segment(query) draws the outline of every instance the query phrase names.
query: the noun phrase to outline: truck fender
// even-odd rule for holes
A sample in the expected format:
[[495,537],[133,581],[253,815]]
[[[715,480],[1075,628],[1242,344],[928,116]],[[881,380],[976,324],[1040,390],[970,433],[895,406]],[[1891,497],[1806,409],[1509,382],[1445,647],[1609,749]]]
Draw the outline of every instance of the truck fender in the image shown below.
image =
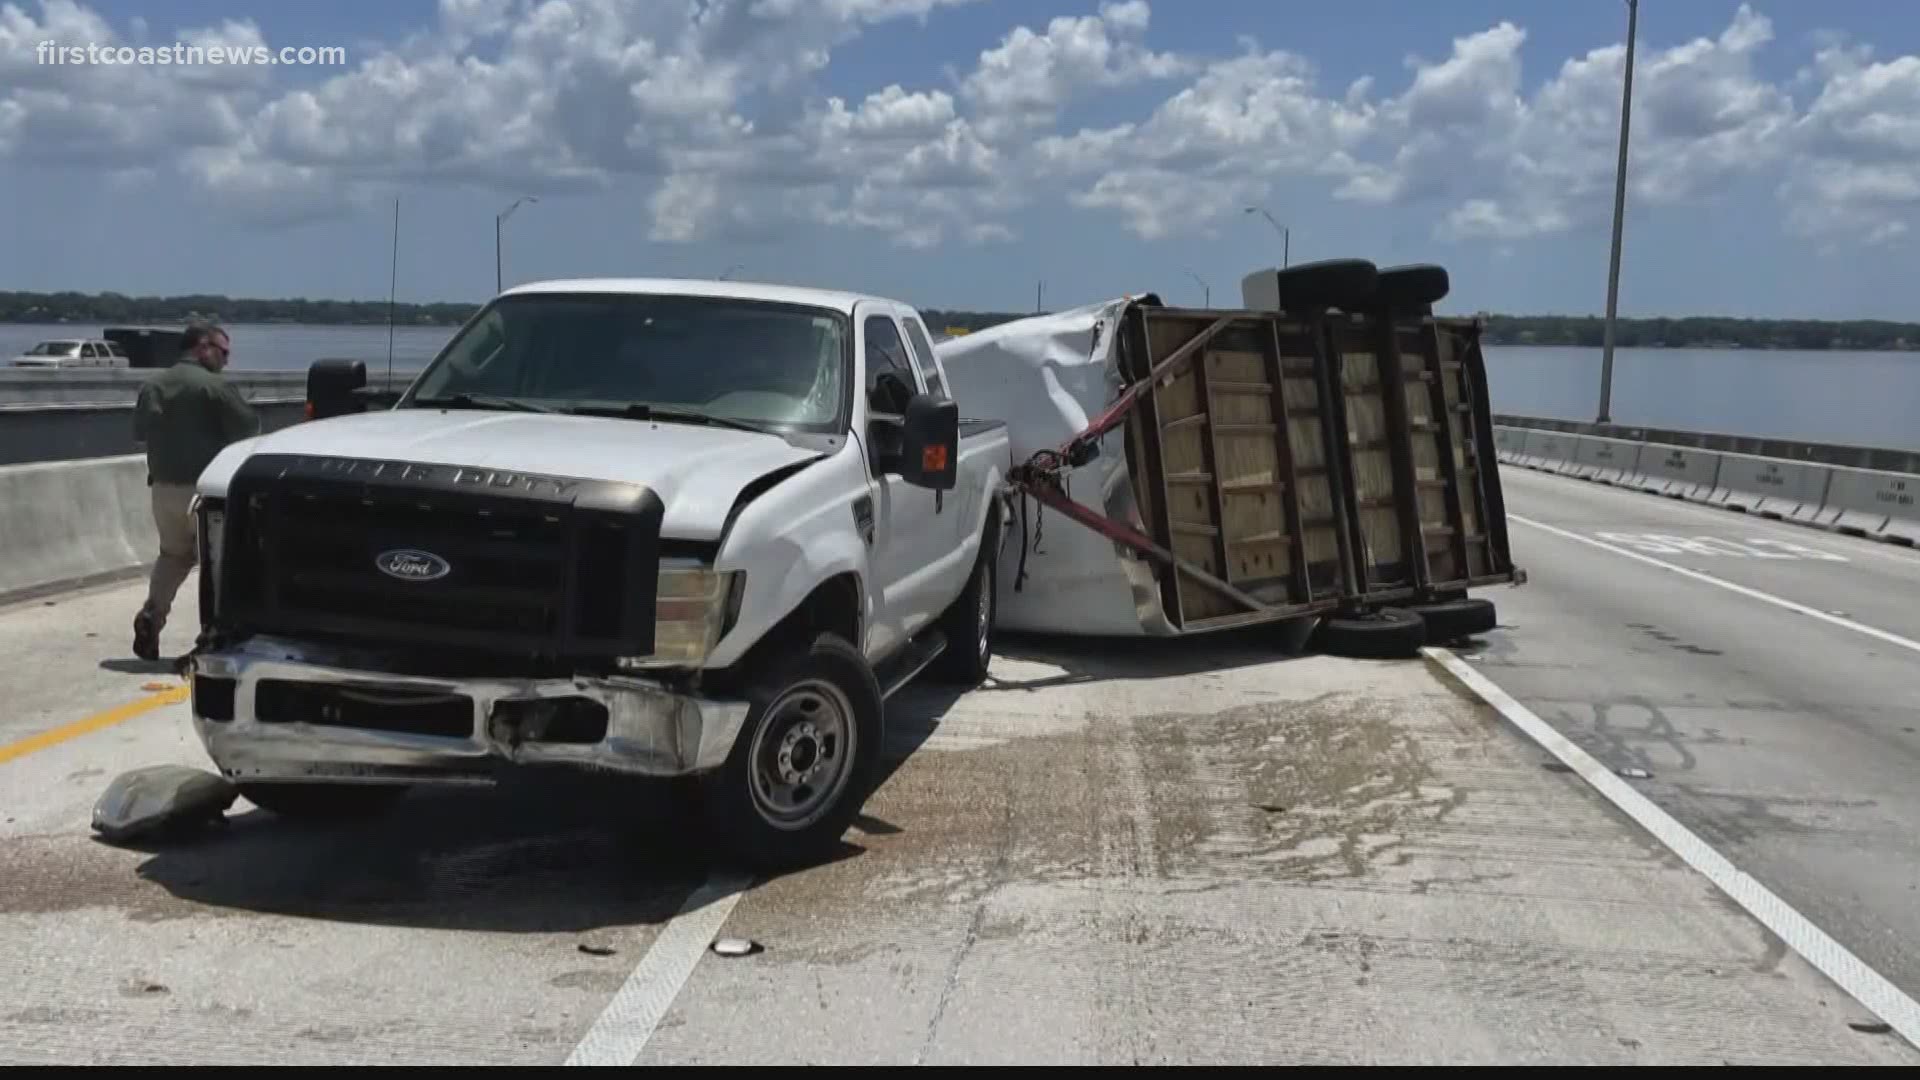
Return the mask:
[[730,667],[803,604],[823,582],[846,574],[859,584],[858,630],[849,644],[860,649],[873,613],[873,598],[866,586],[868,566],[865,549],[850,529],[841,534],[814,533],[806,543],[784,537],[772,539],[755,546],[755,557],[746,570],[746,583],[739,621],[722,637],[707,662],[710,668]]

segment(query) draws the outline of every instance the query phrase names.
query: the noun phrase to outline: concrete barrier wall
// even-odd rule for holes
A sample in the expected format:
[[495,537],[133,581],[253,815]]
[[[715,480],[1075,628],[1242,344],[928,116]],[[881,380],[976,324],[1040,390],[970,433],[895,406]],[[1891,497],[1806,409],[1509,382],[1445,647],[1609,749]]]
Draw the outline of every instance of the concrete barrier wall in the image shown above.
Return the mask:
[[0,603],[101,581],[138,575],[157,555],[157,538],[152,520],[144,457],[137,455],[0,467],[0,572]]
[[1608,484],[1624,484],[1628,478],[1637,474],[1638,461],[1643,444],[1608,438],[1582,436],[1576,448],[1576,461],[1572,476]]
[[[0,368],[0,406],[96,404],[130,404],[136,399],[141,386],[161,369],[29,370]],[[283,372],[229,371],[224,374],[226,381],[248,399],[296,399],[304,396],[306,373],[302,371]]]
[[[0,368],[0,465],[91,458],[137,452],[131,433],[132,409],[141,386],[157,369],[73,369],[50,371]],[[275,430],[299,419],[304,401],[306,372],[230,371],[224,376],[258,411],[267,430]],[[397,369],[390,384],[383,369],[369,363],[369,386],[405,389],[418,373]]]
[[1704,502],[1708,500],[1715,486],[1721,456],[1713,452],[1647,443],[1638,458],[1637,469],[1642,489],[1672,497]]
[[1633,488],[1889,542],[1920,546],[1920,475],[1832,466],[1650,443],[1495,424],[1501,463]]
[[1910,544],[1920,543],[1920,478],[1899,474],[1857,469],[1834,469],[1818,522],[1844,532]]
[[1564,433],[1545,431],[1533,431],[1528,434],[1525,455],[1532,467],[1558,473],[1566,472],[1575,458],[1578,437]]
[[1715,504],[1774,518],[1787,518],[1797,514],[1806,516],[1817,512],[1826,494],[1831,468],[1739,454],[1722,454],[1714,487],[1707,500]]
[[1920,450],[1823,443],[1719,433],[1637,427],[1495,413],[1493,423],[1523,429],[1551,430],[1573,434],[1623,439],[1636,442],[1677,445],[1689,448],[1816,464],[1920,475]]

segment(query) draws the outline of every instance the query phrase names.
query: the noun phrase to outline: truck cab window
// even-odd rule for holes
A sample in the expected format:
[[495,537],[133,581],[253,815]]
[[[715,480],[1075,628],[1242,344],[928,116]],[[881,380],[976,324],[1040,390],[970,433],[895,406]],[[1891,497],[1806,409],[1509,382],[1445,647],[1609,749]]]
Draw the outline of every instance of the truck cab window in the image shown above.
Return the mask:
[[950,396],[942,380],[939,367],[929,337],[918,319],[909,318],[904,322],[921,370],[925,376],[928,392],[942,398]]
[[865,325],[867,368],[866,390],[870,408],[879,412],[896,415],[905,412],[906,400],[895,400],[897,392],[889,393],[881,389],[882,373],[896,374],[910,393],[917,389],[918,382],[904,344],[891,318],[875,315],[867,318]]
[[416,397],[435,401],[462,395],[485,395],[561,412],[605,413],[611,410],[658,416],[677,413],[827,433],[837,430],[846,405],[849,324],[843,315],[809,306],[713,297],[637,294],[583,296],[533,293],[504,298],[457,335],[420,380]]

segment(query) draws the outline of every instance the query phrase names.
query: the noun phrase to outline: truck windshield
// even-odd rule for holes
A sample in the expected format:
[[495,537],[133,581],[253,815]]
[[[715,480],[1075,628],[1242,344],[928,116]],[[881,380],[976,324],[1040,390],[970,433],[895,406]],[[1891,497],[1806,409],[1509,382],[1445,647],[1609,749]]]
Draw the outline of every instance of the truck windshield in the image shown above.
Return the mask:
[[498,300],[455,335],[399,407],[431,407],[457,399],[464,407],[588,413],[669,420],[689,414],[777,428],[826,431],[842,425],[851,359],[847,317],[827,309],[743,299],[632,294],[523,294]]

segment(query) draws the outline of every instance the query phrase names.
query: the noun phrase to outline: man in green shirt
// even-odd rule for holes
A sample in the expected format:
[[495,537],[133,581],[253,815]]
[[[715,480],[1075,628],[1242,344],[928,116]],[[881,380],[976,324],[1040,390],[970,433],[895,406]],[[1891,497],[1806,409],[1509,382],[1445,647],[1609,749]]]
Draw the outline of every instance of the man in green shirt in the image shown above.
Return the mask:
[[192,509],[196,481],[203,470],[227,444],[258,434],[261,426],[253,408],[220,374],[229,362],[231,343],[226,331],[217,327],[195,322],[183,334],[181,356],[173,366],[149,378],[140,391],[134,413],[134,436],[146,449],[152,508],[160,549],[151,574],[147,599],[134,621],[134,653],[145,661],[158,659],[160,637],[177,591],[197,562],[196,532]]

